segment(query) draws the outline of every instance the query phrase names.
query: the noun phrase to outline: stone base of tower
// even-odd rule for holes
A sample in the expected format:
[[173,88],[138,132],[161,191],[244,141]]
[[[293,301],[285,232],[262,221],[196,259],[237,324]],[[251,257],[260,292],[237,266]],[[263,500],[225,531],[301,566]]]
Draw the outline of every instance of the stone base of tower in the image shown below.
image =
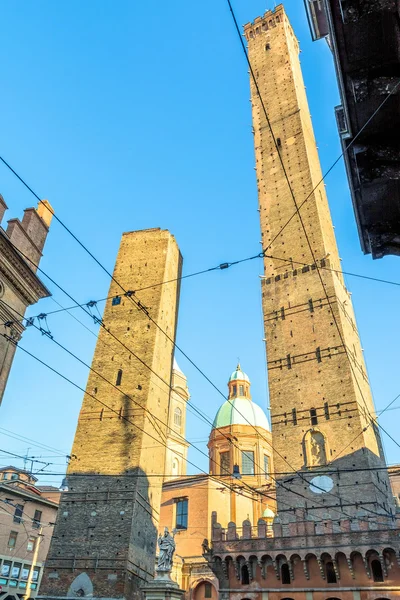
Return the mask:
[[62,495],[57,522],[54,531],[39,592],[43,598],[70,598],[83,597],[136,599],[141,598],[140,587],[154,578],[158,515],[151,507],[150,493],[154,495],[159,491],[151,488],[155,481],[160,488],[161,484],[156,476],[149,480],[141,470],[135,473],[119,477],[100,475],[68,476],[69,491]]

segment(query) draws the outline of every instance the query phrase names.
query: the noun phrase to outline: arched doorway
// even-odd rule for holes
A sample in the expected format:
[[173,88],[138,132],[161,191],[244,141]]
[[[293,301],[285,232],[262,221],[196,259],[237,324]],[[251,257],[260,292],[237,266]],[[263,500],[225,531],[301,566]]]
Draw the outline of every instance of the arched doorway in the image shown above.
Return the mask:
[[212,581],[204,580],[198,583],[193,590],[192,596],[192,600],[217,600],[218,596],[217,591],[215,587],[211,582]]

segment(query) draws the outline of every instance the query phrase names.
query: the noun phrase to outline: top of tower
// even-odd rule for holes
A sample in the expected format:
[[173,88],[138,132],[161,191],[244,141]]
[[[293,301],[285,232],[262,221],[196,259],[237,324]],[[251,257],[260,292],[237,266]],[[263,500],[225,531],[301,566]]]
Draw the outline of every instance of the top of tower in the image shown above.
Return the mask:
[[242,371],[240,363],[237,364],[236,370],[232,373],[230,377],[229,382],[236,381],[245,381],[249,383],[250,383],[250,380],[247,374]]
[[174,356],[173,363],[173,370],[183,375],[185,375],[184,374],[180,368]]
[[286,15],[283,4],[280,4],[277,6],[272,10],[271,9],[266,11],[262,17],[260,16],[255,18],[253,22],[249,22],[244,25],[243,28],[246,32],[247,29],[257,25],[268,19],[268,18],[276,16],[281,14]]

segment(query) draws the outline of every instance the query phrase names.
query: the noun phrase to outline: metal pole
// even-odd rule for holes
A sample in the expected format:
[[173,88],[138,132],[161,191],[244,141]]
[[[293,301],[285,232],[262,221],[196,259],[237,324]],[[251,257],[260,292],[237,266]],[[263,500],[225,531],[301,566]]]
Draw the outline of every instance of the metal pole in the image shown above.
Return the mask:
[[31,565],[27,582],[26,592],[23,597],[24,600],[28,600],[30,596],[30,588],[32,583],[34,570],[35,566],[36,566],[39,549],[42,537],[43,537],[42,532],[43,527],[40,526],[37,539],[35,546],[34,553]]

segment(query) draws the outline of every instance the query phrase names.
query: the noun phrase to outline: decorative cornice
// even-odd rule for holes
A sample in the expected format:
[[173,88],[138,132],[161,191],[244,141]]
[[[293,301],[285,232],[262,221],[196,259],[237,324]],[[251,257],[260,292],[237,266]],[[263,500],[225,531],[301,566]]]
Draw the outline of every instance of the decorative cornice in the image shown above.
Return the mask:
[[8,282],[18,293],[22,298],[26,305],[30,305],[36,303],[39,299],[50,296],[51,294],[22,256],[10,241],[4,230],[0,228],[0,271]]

